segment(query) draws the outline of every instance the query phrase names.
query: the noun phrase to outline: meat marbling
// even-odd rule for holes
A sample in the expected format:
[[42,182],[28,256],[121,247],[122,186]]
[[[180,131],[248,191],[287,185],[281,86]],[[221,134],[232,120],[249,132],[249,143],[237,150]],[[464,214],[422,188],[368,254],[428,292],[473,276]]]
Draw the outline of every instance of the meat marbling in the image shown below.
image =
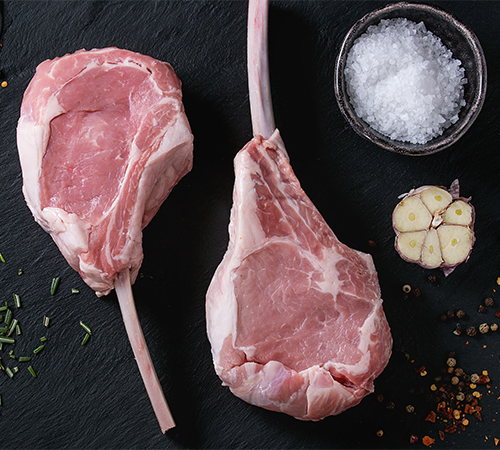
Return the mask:
[[69,263],[99,296],[108,294],[112,289],[116,289],[127,332],[147,390],[163,432],[175,425],[150,358],[137,316],[131,288],[142,262],[142,230],[151,220],[173,187],[192,167],[193,136],[182,104],[181,84],[170,65],[141,54],[114,48],[78,52],[41,63],[27,89],[23,99],[17,133],[19,154],[23,175],[23,193],[35,220],[50,234]]
[[267,54],[267,0],[250,0],[248,24],[248,63],[250,102],[254,137],[237,155],[234,162],[235,182],[229,230],[230,239],[227,251],[213,278],[207,293],[207,329],[217,374],[235,395],[250,403],[270,410],[284,412],[302,420],[319,420],[330,415],[335,415],[359,403],[363,397],[373,391],[373,381],[384,369],[391,355],[392,337],[383,309],[377,274],[371,256],[347,247],[339,241],[301,187],[289,163],[289,159],[279,132],[275,129],[271,102]]

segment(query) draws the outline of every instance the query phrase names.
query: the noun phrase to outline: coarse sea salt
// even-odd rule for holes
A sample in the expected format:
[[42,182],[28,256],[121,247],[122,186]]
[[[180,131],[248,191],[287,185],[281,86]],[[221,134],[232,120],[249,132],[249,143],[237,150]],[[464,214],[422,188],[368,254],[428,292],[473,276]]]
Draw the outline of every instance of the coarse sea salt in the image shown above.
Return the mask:
[[465,104],[464,97],[465,71],[459,60],[453,59],[451,51],[443,45],[440,39],[427,30],[423,22],[416,23],[403,18],[382,20],[378,25],[370,26],[365,33],[356,39],[347,57],[345,72],[346,86],[350,101],[357,115],[377,131],[393,140],[419,144],[423,144],[442,134],[445,129],[458,121],[458,113]]

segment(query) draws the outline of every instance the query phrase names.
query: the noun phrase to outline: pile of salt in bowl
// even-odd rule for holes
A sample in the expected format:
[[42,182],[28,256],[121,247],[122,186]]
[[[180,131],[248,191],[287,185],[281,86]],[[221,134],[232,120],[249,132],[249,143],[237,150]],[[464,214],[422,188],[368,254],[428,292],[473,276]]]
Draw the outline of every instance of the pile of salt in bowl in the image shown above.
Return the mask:
[[464,97],[465,71],[459,60],[453,59],[451,51],[443,45],[440,39],[427,30],[423,22],[416,23],[403,18],[382,20],[378,25],[371,25],[364,34],[357,38],[348,54],[345,70],[346,86],[350,101],[357,115],[377,131],[393,140],[418,144],[423,144],[442,134],[445,129],[458,121],[458,113],[465,104]]

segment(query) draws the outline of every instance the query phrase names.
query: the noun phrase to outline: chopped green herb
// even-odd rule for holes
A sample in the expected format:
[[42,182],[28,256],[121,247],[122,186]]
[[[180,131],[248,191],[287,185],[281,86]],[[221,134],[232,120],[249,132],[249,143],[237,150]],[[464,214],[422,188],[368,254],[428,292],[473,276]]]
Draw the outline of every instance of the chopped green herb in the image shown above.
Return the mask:
[[12,349],[9,353],[10,358],[15,359],[16,359],[15,354],[14,356],[13,351]]
[[21,269],[22,268],[18,269],[18,275],[22,275],[23,274],[23,270]]
[[57,290],[58,286],[60,282],[60,277],[57,277],[52,279],[51,288],[50,293],[51,291],[51,295],[54,295]]
[[5,371],[10,378],[13,378],[14,374],[10,368],[8,366],[7,368],[6,366]]
[[9,328],[10,327],[0,327],[0,333],[1,335],[5,335],[8,332]]
[[48,339],[44,336],[43,335],[40,339],[41,342],[46,342],[47,340]]
[[16,308],[20,308],[21,306],[21,300],[19,295],[17,294],[13,294],[15,304]]
[[49,317],[45,316],[44,315],[43,322],[44,326],[48,328],[49,327],[50,319]]
[[0,323],[3,322],[4,317],[2,316],[4,315],[0,315]]
[[21,334],[21,329],[19,324],[17,324],[16,327],[16,335],[21,335],[22,333]]
[[29,366],[28,369],[32,376],[36,378],[37,376],[32,366]]
[[18,366],[14,366],[16,367],[13,367],[12,372],[15,374],[19,372],[19,370]]
[[0,395],[0,407],[2,405],[2,401],[1,394]]
[[37,354],[44,349],[45,345],[42,344],[33,351],[34,354]]
[[4,263],[6,262],[4,258],[0,252],[0,260],[3,264]]
[[15,343],[15,339],[13,338],[0,336],[0,343],[13,344]]
[[84,345],[87,343],[90,337],[90,334],[88,333],[87,332],[83,340],[82,341],[81,345],[83,346]]
[[7,337],[11,336],[15,329],[18,324],[18,320],[16,319],[15,318],[12,322],[7,334]]
[[3,348],[3,342],[0,341],[0,350],[4,349]]
[[23,356],[21,357],[19,357],[18,361],[21,362],[27,362],[31,361],[31,357]]
[[12,312],[8,307],[5,315],[4,322],[5,323],[9,326],[10,326],[12,319]]
[[80,324],[84,329],[87,333],[91,335],[92,333],[89,327],[86,325],[81,321],[80,320]]
[[74,288],[72,288],[72,294],[79,294],[80,291],[78,289]]
[[4,306],[0,307],[0,311],[6,311],[8,308],[7,304]]

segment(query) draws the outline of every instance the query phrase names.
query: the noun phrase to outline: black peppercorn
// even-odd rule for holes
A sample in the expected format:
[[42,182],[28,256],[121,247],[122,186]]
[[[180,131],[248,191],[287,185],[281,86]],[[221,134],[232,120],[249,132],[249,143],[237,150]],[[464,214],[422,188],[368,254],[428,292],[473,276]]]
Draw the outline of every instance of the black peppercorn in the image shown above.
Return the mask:
[[440,317],[440,320],[444,322],[448,319],[448,316],[446,314],[442,314]]
[[465,317],[465,312],[462,310],[458,310],[456,314],[457,318],[462,319]]
[[486,306],[493,306],[494,302],[492,298],[490,297],[489,297],[484,300],[485,307]]
[[428,281],[433,284],[436,283],[437,279],[435,275],[429,275],[427,278]]
[[455,315],[454,311],[450,310],[446,312],[446,314],[449,319],[450,317],[450,319],[454,317]]
[[478,312],[482,313],[486,311],[486,307],[484,305],[480,305],[478,308]]
[[466,331],[467,335],[471,337],[475,336],[477,332],[475,327],[473,326],[469,326]]

